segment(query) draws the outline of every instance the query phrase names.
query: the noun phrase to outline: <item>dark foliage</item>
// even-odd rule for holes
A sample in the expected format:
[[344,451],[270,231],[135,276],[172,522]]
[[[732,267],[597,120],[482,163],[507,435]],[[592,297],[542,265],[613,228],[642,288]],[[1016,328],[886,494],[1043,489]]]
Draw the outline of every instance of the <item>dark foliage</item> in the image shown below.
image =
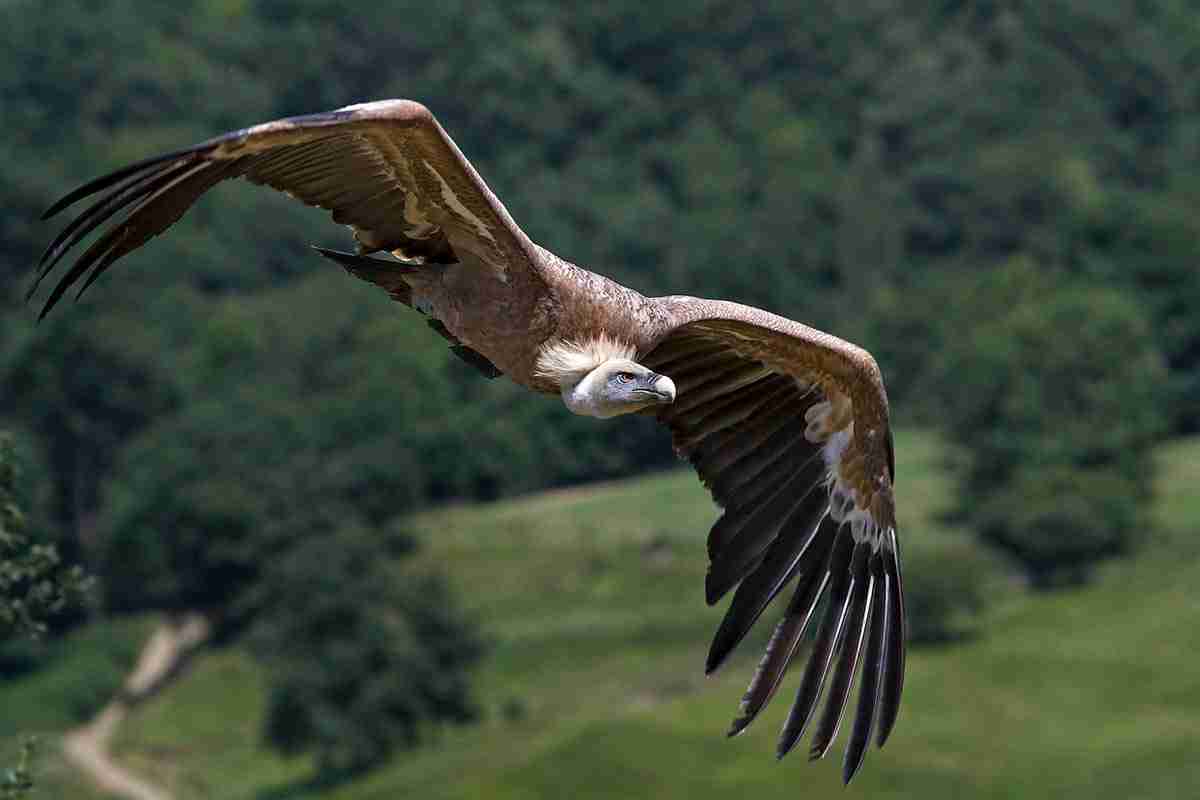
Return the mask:
[[[46,631],[48,620],[61,611],[81,601],[89,583],[78,566],[67,568],[53,544],[35,543],[27,534],[24,516],[18,502],[18,470],[9,435],[0,431],[0,653],[4,654]],[[0,800],[19,800],[33,788],[32,768],[35,746],[34,740],[27,738],[22,741],[19,761],[14,767],[0,768]],[[0,657],[0,664],[11,659]]]
[[960,399],[948,417],[952,431],[973,457],[961,481],[959,506],[983,536],[1014,555],[1039,585],[1084,577],[1094,562],[1135,548],[1148,523],[1143,517],[1150,489],[1149,447],[1166,424],[1160,406],[1168,391],[1167,376],[1140,308],[1125,294],[1031,273],[1030,266],[1016,263],[976,284],[971,295],[977,320],[968,333],[968,346],[949,361],[947,373],[959,385]]
[[[1189,123],[1200,101],[1188,6],[1176,3],[927,4],[901,0],[839,6],[707,0],[684,13],[634,3],[587,9],[531,0],[484,12],[453,1],[436,7],[393,0],[349,13],[329,0],[190,1],[169,7],[59,0],[52,13],[23,1],[4,7],[0,93],[14,135],[0,145],[0,190],[7,197],[0,268],[12,300],[51,229],[35,223],[36,212],[66,187],[109,166],[250,122],[374,97],[411,96],[428,103],[535,239],[648,292],[684,291],[756,303],[860,341],[879,353],[901,419],[939,420],[962,396],[941,362],[970,342],[955,311],[968,277],[1022,258],[1037,272],[1071,275],[1073,287],[1112,285],[1140,308],[1171,373],[1159,403],[1168,432],[1197,427],[1200,318],[1187,312],[1200,297],[1194,177],[1197,142]],[[111,498],[129,497],[129,454],[163,448],[174,432],[193,431],[179,458],[202,457],[204,481],[266,461],[314,463],[372,521],[447,497],[484,498],[666,465],[671,453],[650,424],[597,427],[503,385],[477,381],[416,318],[340,275],[305,249],[315,230],[326,244],[342,242],[321,215],[257,189],[222,188],[164,237],[113,271],[86,303],[33,333],[17,307],[2,317],[3,413],[36,433],[55,484],[49,511],[69,555],[116,526]],[[196,508],[169,512],[186,526],[209,525],[206,494],[190,488]],[[245,417],[286,420],[282,435],[256,434]],[[239,441],[212,433],[240,427]]]
[[[270,669],[271,683],[265,734],[271,745],[286,753],[314,752],[321,774],[351,774],[383,762],[397,749],[415,747],[438,722],[463,723],[477,713],[469,692],[469,670],[482,654],[483,642],[474,625],[463,618],[445,584],[434,576],[404,571],[379,558],[379,538],[374,531],[344,527],[335,534],[311,537],[270,566],[266,583],[270,598],[251,635],[251,645]],[[403,538],[392,545],[405,547]]]
[[23,513],[18,505],[16,492],[17,469],[8,435],[0,432],[0,647],[20,638],[45,633],[48,620],[63,609],[80,602],[88,584],[79,566],[66,566],[54,545],[35,542],[26,533]]
[[922,539],[918,545],[903,547],[906,609],[910,641],[924,644],[950,642],[977,634],[985,611],[996,594],[1005,591],[1002,562],[983,545],[963,531],[950,538]]
[[[900,423],[944,424],[972,456],[960,500],[966,522],[1019,558],[1040,583],[1079,578],[1097,558],[1130,550],[1141,532],[1150,474],[1145,448],[1158,435],[1200,430],[1200,213],[1196,4],[1177,0],[820,3],[711,0],[689,4],[515,2],[497,6],[388,0],[353,8],[332,0],[185,0],[175,3],[13,0],[0,6],[0,100],[7,132],[0,146],[0,422],[28,433],[39,475],[34,538],[98,566],[110,610],[205,608],[218,614],[229,637],[246,629],[326,545],[384,527],[393,516],[456,498],[484,499],[666,466],[673,460],[665,439],[646,419],[598,425],[457,362],[421,320],[311,254],[308,243],[345,247],[347,236],[318,213],[251,186],[221,187],[164,236],[118,266],[82,301],[35,328],[19,298],[39,253],[56,231],[36,218],[62,191],[112,167],[249,123],[378,97],[407,96],[426,102],[537,242],[649,293],[686,292],[754,303],[858,341],[876,352]],[[929,620],[969,619],[975,599],[938,611],[940,589],[913,593],[932,602]],[[304,745],[328,749],[330,763],[356,762],[365,749],[337,750],[318,727]],[[321,694],[296,678],[279,703]]]

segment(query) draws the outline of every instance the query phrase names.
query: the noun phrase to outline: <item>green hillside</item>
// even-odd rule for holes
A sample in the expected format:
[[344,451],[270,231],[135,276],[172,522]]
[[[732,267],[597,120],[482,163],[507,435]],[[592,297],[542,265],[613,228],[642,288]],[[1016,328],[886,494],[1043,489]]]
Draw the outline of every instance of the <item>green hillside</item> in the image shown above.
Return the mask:
[[[174,688],[129,721],[117,738],[123,761],[186,797],[266,798],[316,796],[355,798],[724,797],[751,791],[755,797],[833,796],[908,797],[1183,797],[1200,788],[1200,673],[1194,666],[1200,643],[1200,595],[1194,589],[1199,556],[1200,499],[1192,489],[1200,476],[1200,439],[1164,447],[1157,506],[1163,536],[1140,558],[1113,565],[1089,588],[1046,595],[1019,594],[993,608],[984,636],[964,643],[915,650],[910,659],[905,705],[896,734],[884,752],[873,752],[853,787],[842,791],[835,764],[805,765],[802,754],[774,764],[773,739],[785,709],[778,703],[743,737],[727,741],[723,735],[757,655],[751,647],[714,679],[701,676],[702,655],[720,612],[702,604],[703,532],[714,511],[688,472],[423,514],[410,523],[426,544],[422,559],[446,568],[495,641],[477,692],[487,712],[480,725],[445,732],[434,746],[403,757],[367,779],[324,793],[305,784],[307,762],[279,759],[257,744],[263,693],[253,661],[234,648],[210,653]],[[904,530],[910,543],[946,533],[933,521],[947,485],[936,440],[911,432],[897,439]],[[15,684],[0,699],[6,709],[18,710],[16,724],[34,724],[45,686]],[[81,796],[54,758],[46,758],[42,796]]]
[[[128,183],[41,221],[56,199],[111,169],[251,124],[378,98],[409,97],[424,102],[533,242],[640,292],[722,298],[773,311],[865,347],[881,365],[899,438],[899,500],[914,638],[943,642],[914,648],[902,717],[886,753],[872,753],[850,792],[855,795],[1199,797],[1195,668],[1200,446],[1200,416],[1200,0],[997,2],[699,0],[695,3],[345,0],[4,0],[0,14],[0,352],[0,476],[0,800],[23,732],[46,734],[37,780],[41,797],[95,797],[55,752],[59,734],[92,717],[121,685],[147,636],[170,610],[208,610],[222,644],[119,730],[117,755],[185,798],[703,796],[842,791],[837,764],[772,763],[773,741],[787,698],[739,741],[723,739],[771,621],[716,678],[701,676],[704,652],[722,611],[702,604],[705,531],[716,513],[691,474],[677,472],[664,430],[642,414],[598,425],[507,380],[484,381],[421,320],[308,248],[350,248],[350,233],[323,212],[239,179],[214,188],[167,231],[114,264],[111,259],[183,207],[108,216],[143,189],[167,184]],[[14,639],[4,613],[49,587],[8,566],[31,558],[27,543],[47,543],[95,579],[89,608],[64,608],[43,644]],[[313,758],[372,766],[396,741],[434,741],[353,784],[308,787]],[[93,259],[89,293],[34,324],[59,279]],[[479,723],[424,738],[413,726],[458,716],[469,687],[484,711]],[[477,674],[457,680],[476,648],[458,607],[474,613],[492,645]],[[308,181],[336,163],[292,152],[275,166]],[[447,597],[424,593],[426,568],[455,582]],[[273,750],[264,745],[264,708],[274,709]],[[956,444],[953,487],[939,441]],[[25,299],[48,244],[45,281]],[[264,175],[258,158],[228,166]]]

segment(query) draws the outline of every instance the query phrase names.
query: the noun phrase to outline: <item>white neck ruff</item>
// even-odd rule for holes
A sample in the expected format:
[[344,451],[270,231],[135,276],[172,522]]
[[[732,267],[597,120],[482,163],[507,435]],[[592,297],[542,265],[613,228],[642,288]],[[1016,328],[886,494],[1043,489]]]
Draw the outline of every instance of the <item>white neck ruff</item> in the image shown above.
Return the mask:
[[535,369],[535,376],[556,382],[564,390],[575,387],[582,379],[602,364],[610,360],[633,360],[636,354],[636,348],[618,341],[604,333],[580,343],[558,339],[543,345],[538,357]]

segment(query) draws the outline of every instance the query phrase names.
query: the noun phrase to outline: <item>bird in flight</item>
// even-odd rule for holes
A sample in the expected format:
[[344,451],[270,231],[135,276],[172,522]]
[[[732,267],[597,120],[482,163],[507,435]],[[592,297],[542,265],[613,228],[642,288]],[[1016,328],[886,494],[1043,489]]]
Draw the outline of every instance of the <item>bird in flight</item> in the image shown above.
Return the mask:
[[782,758],[814,723],[809,757],[823,758],[836,738],[857,673],[858,693],[843,762],[843,780],[850,782],[873,739],[882,748],[896,722],[904,676],[905,623],[894,505],[894,455],[886,395],[879,368],[868,352],[833,336],[751,306],[685,296],[648,297],[560,258],[528,238],[427,108],[410,100],[383,100],[255,125],[125,167],[74,190],[46,210],[45,219],[92,195],[93,203],[71,220],[43,253],[29,296],[64,257],[98,228],[103,231],[59,279],[40,312],[43,317],[74,284],[81,294],[114,263],[175,223],[202,194],[224,180],[242,177],[331,212],[333,220],[353,229],[357,253],[317,249],[357,277],[381,287],[396,301],[420,311],[459,356],[492,377],[502,375],[535,392],[559,397],[573,413],[601,418],[633,413],[652,415],[669,428],[676,453],[690,462],[722,511],[707,539],[706,601],[711,605],[734,592],[707,654],[706,673],[717,670],[779,593],[794,586],[728,733],[743,732],[774,695],[809,628],[816,628],[796,694],[777,744]]

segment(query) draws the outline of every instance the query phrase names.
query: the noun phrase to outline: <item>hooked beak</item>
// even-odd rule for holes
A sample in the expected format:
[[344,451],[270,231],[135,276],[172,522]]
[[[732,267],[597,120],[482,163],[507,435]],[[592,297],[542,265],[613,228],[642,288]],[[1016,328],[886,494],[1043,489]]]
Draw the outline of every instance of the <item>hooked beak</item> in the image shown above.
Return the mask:
[[653,397],[653,402],[657,404],[670,404],[674,402],[676,395],[676,388],[674,383],[669,377],[660,375],[654,379],[654,382],[644,391]]

